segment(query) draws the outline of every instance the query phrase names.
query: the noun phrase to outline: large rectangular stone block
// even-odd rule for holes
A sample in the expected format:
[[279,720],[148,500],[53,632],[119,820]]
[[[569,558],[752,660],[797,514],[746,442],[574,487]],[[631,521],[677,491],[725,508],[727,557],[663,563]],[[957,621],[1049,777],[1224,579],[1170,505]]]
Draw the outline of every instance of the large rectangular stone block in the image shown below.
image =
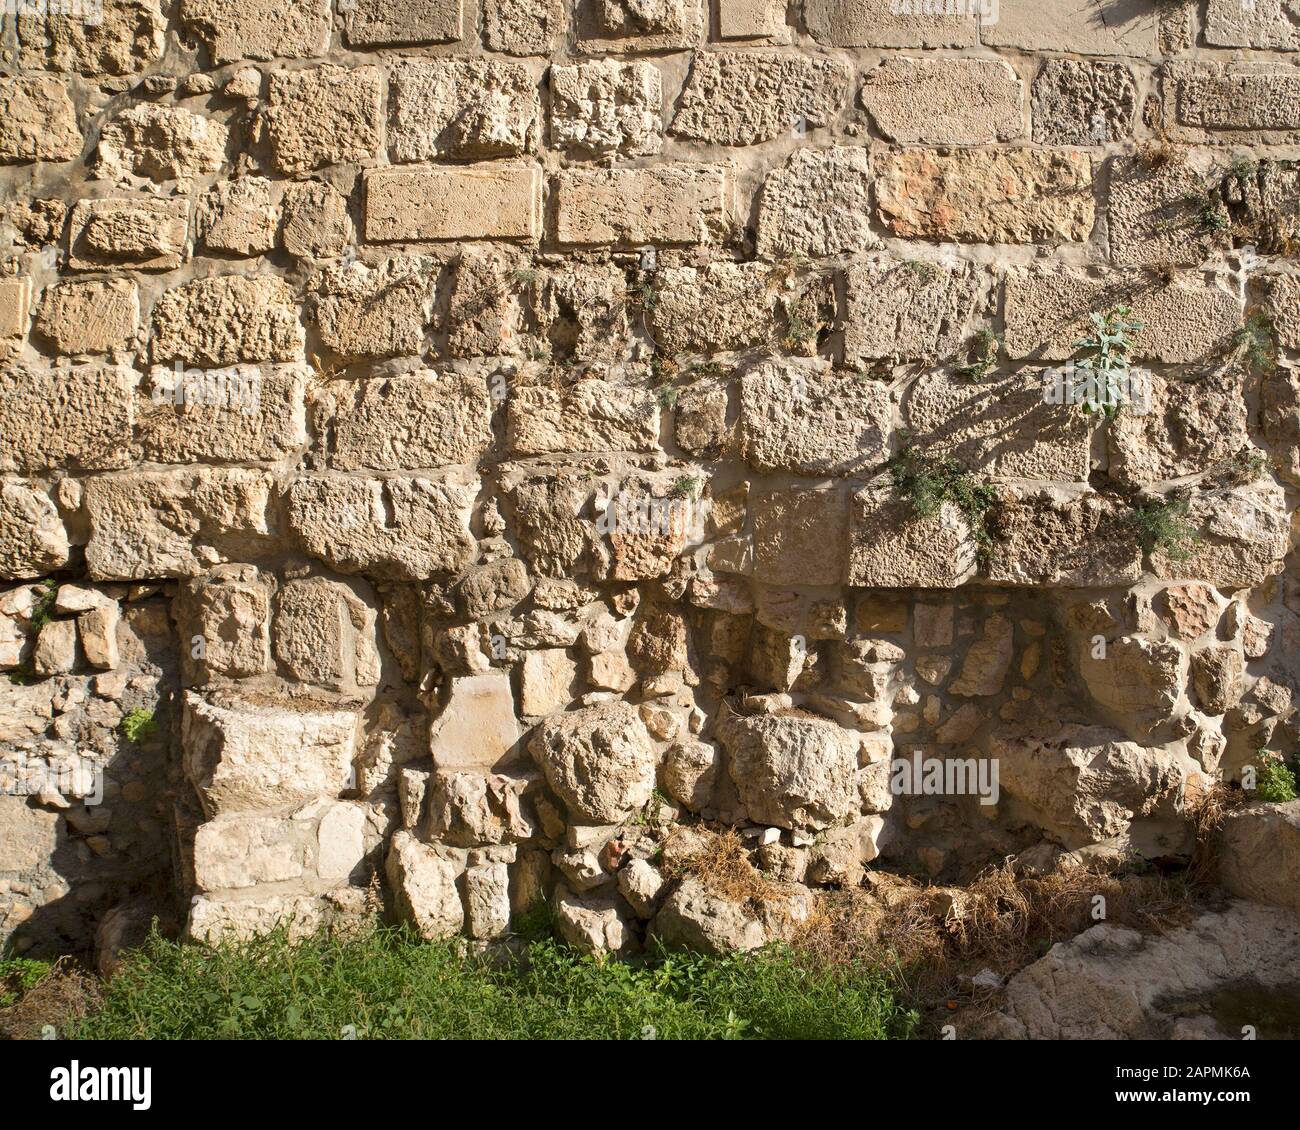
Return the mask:
[[731,180],[726,168],[716,165],[675,164],[643,169],[565,170],[555,178],[556,238],[561,244],[634,246],[706,243],[720,236],[731,214]]
[[[946,5],[935,5],[923,0],[806,0],[804,15],[809,32],[818,43],[838,47],[900,47],[951,48],[975,46],[978,34],[978,15],[971,15],[973,6],[977,11],[987,0],[978,0],[974,6],[965,0],[949,14]],[[942,13],[934,12],[935,7],[944,7]]]
[[1157,54],[1157,15],[1154,6],[1146,0],[1033,0],[1029,2],[1002,0],[993,7],[997,14],[996,21],[981,21],[980,38],[985,45],[1017,48],[1026,51],[1057,51],[1088,55],[1152,57]]
[[17,370],[0,373],[0,433],[6,440],[0,447],[0,472],[28,472],[59,469],[100,470],[129,466],[136,376],[130,369],[94,365],[58,370]]
[[541,232],[541,172],[538,166],[494,163],[469,166],[376,169],[365,177],[365,237],[368,241],[517,240],[536,242]]
[[156,271],[173,270],[184,262],[188,255],[187,241],[189,204],[185,197],[169,199],[140,195],[135,197],[77,201],[71,215],[68,266],[75,270],[102,270],[109,266]]

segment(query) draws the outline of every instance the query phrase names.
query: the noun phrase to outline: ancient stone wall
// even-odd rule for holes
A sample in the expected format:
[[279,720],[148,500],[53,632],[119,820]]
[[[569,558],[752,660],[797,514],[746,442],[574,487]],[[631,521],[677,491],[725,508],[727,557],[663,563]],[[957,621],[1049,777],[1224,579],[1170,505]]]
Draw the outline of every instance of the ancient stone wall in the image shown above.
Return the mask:
[[[868,865],[957,880],[1006,855],[1078,850],[1185,856],[1196,794],[1296,745],[1300,595],[1292,549],[1300,460],[1300,165],[1300,14],[1290,0],[265,0],[17,0],[5,17],[0,95],[0,579],[0,934],[20,945],[81,946],[170,910],[198,937],[366,913],[378,897],[426,934],[492,939],[542,897],[575,943],[628,952],[651,931],[686,944],[755,944],[780,924],[725,911],[675,869],[701,824],[734,826],[799,915],[811,887],[857,883]],[[1136,374],[1117,413],[1072,404],[1085,377],[1105,387],[1107,349],[1079,345],[1100,326]]]

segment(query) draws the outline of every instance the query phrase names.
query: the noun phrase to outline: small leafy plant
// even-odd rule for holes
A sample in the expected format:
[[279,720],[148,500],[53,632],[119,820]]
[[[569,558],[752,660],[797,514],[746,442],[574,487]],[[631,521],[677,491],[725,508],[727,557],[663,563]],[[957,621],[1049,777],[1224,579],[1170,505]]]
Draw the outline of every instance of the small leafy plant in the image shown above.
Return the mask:
[[958,368],[957,373],[974,381],[982,381],[996,364],[1001,345],[996,335],[987,328],[982,328],[973,338],[968,350],[971,362]]
[[1257,752],[1256,763],[1256,787],[1254,791],[1255,798],[1271,803],[1284,803],[1297,799],[1297,777],[1285,763],[1281,756],[1265,749],[1261,749]]
[[669,490],[669,496],[675,499],[686,499],[695,500],[698,496],[700,481],[698,477],[688,476],[682,476],[675,481]]
[[48,578],[39,583],[42,591],[31,617],[32,628],[37,631],[51,621],[53,608],[57,596],[58,582],[52,578]]
[[0,1008],[7,1007],[17,1002],[21,995],[34,987],[50,973],[53,967],[47,962],[25,958],[0,959]]
[[1147,555],[1162,551],[1169,560],[1177,562],[1188,559],[1202,538],[1187,520],[1189,505],[1185,499],[1159,500],[1135,507],[1125,518],[1125,523]]
[[909,444],[890,461],[889,468],[896,495],[910,501],[914,512],[920,517],[927,519],[937,517],[944,503],[952,503],[965,518],[980,557],[985,557],[992,548],[993,540],[989,527],[998,499],[996,490],[990,484],[978,482],[950,456],[924,454]]
[[138,707],[130,710],[123,718],[119,726],[120,731],[132,742],[139,742],[149,739],[157,730],[157,724],[152,712]]
[[1252,371],[1266,374],[1275,371],[1277,363],[1277,346],[1272,318],[1264,311],[1254,311],[1247,319],[1245,323],[1236,333],[1234,342],[1239,355],[1243,357]]
[[1131,354],[1134,344],[1134,336],[1144,328],[1143,323],[1133,317],[1131,307],[1120,305],[1103,314],[1093,313],[1091,317],[1095,331],[1075,344],[1085,355],[1074,360],[1070,392],[1070,403],[1079,403],[1086,414],[1099,412],[1112,419],[1130,398],[1132,389]]

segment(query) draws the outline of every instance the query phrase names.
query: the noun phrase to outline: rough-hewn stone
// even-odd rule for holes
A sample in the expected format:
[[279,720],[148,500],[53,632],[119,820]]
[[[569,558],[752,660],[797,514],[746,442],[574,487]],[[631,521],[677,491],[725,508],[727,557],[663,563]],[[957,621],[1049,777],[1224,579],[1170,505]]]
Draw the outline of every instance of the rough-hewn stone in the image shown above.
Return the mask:
[[989,60],[934,60],[900,57],[887,59],[867,74],[859,98],[878,129],[888,140],[901,144],[956,145],[979,145],[1013,140],[1023,135],[1023,85],[1007,62]]

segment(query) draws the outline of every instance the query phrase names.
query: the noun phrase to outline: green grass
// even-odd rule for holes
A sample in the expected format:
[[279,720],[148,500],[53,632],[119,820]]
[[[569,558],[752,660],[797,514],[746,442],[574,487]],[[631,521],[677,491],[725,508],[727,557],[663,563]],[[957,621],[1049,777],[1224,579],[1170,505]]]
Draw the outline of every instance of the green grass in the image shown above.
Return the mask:
[[170,942],[155,934],[106,985],[103,1005],[71,1033],[80,1039],[338,1039],[342,1038],[607,1039],[877,1039],[910,1037],[917,1030],[918,1016],[898,1003],[887,972],[874,968],[813,968],[784,947],[722,958],[657,952],[637,961],[598,960],[543,939],[528,943],[522,958],[474,956],[457,940],[425,944],[407,931],[375,926],[345,936],[323,932],[293,944],[281,932],[249,942],[207,946]]
[[0,959],[0,1007],[7,1007],[15,1002],[21,994],[31,989],[51,972],[52,966],[47,962],[23,958]]
[[122,733],[131,741],[138,742],[146,740],[156,732],[157,725],[152,712],[142,708],[132,708],[123,718],[119,726]]

